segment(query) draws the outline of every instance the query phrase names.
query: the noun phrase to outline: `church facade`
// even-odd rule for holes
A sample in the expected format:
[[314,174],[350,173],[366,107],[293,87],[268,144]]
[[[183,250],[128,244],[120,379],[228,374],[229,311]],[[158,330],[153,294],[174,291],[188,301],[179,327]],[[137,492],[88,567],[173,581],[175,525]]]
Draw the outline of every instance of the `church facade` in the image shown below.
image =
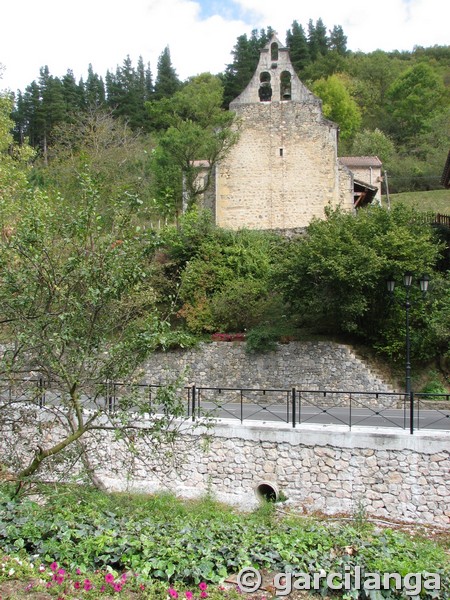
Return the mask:
[[204,204],[212,209],[217,225],[231,229],[247,228],[258,229],[289,229],[306,227],[314,217],[324,218],[324,207],[340,207],[349,211],[354,210],[354,177],[349,168],[337,159],[338,126],[325,118],[322,113],[322,103],[299,79],[291,63],[288,51],[274,35],[271,40],[261,52],[258,66],[251,81],[242,93],[230,103],[230,108],[236,115],[235,125],[239,130],[239,139],[225,158],[215,166],[209,190],[205,193]]

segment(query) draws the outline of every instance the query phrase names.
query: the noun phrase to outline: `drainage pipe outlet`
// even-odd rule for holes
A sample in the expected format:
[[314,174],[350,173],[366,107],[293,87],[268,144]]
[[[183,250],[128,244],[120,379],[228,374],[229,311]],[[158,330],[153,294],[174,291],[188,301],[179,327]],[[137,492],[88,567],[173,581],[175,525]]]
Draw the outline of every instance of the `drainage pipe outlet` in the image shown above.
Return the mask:
[[266,481],[262,481],[257,485],[255,489],[255,493],[257,497],[261,502],[266,501],[270,502],[274,502],[278,501],[279,497],[279,491],[278,486],[274,483]]

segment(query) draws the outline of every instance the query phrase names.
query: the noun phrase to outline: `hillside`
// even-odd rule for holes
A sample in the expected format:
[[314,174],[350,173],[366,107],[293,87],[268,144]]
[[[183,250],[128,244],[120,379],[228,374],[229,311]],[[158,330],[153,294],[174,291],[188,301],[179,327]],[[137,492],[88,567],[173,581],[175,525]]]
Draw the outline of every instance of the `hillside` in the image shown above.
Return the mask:
[[[443,189],[441,190],[424,191],[410,192],[406,192],[390,195],[391,206],[402,203],[407,206],[423,212],[434,212],[442,214],[450,214],[450,189]],[[386,196],[383,196],[383,205],[387,207],[387,200]]]

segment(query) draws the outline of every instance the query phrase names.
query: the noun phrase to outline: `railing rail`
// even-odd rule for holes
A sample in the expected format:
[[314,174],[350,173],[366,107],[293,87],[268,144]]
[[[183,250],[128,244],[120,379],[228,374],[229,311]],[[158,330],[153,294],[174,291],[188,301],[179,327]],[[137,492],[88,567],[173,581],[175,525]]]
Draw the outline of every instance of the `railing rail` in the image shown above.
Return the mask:
[[[357,426],[376,428],[381,427],[401,428],[413,434],[417,430],[427,429],[450,430],[450,394],[411,393],[304,389],[300,386],[285,388],[249,388],[204,386],[192,385],[179,387],[178,394],[184,408],[185,416],[194,421],[206,417],[237,420],[243,423],[247,421],[258,421],[290,424],[294,428],[304,424],[327,425],[338,425],[350,428]],[[117,411],[126,398],[144,399],[147,404],[149,413],[154,414],[164,409],[159,395],[165,384],[113,382],[100,382],[81,398],[83,406],[88,409],[94,406],[110,413]],[[31,403],[44,410],[67,403],[67,396],[52,382],[46,381],[41,377],[10,381],[0,380],[0,406],[4,409],[9,404],[15,406],[19,403]],[[126,405],[131,412],[133,404],[128,401]]]

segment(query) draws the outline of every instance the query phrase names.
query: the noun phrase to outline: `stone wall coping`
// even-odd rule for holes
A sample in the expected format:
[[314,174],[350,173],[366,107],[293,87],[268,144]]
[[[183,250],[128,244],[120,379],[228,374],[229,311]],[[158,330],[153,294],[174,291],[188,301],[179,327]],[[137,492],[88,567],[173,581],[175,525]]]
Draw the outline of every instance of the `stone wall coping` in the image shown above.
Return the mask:
[[429,455],[450,451],[450,431],[416,430],[412,436],[408,430],[377,427],[361,427],[355,426],[350,429],[346,426],[328,425],[300,424],[294,428],[290,424],[255,421],[248,420],[242,424],[231,419],[217,419],[212,427],[206,428],[198,427],[194,429],[187,425],[184,432],[196,435],[203,435],[207,432],[215,437],[277,443],[286,443],[292,446],[330,446],[349,449],[356,448],[379,450],[407,450]]

